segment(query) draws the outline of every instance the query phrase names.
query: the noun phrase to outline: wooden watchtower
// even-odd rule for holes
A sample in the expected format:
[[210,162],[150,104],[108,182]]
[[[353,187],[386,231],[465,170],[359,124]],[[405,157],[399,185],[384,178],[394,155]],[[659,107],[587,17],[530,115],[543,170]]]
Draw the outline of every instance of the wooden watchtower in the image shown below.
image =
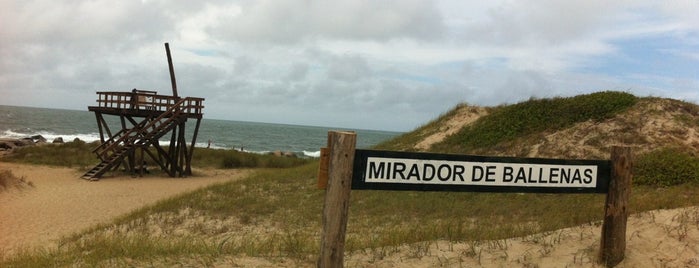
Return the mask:
[[[122,164],[126,170],[134,174],[143,172],[147,156],[171,177],[191,175],[191,162],[198,132],[202,117],[203,104],[204,98],[186,97],[182,98],[178,96],[171,56],[168,43],[165,44],[172,86],[172,95],[159,95],[154,91],[139,90],[135,89],[125,92],[98,92],[97,106],[88,106],[89,111],[95,112],[101,144],[93,150],[101,162],[84,174],[81,178],[91,180],[97,180],[109,170],[118,169]],[[117,116],[120,121],[121,130],[113,132],[105,120],[106,115]],[[189,119],[196,119],[196,123],[189,146],[185,137],[186,123]],[[169,146],[161,145],[161,140],[169,137]]]

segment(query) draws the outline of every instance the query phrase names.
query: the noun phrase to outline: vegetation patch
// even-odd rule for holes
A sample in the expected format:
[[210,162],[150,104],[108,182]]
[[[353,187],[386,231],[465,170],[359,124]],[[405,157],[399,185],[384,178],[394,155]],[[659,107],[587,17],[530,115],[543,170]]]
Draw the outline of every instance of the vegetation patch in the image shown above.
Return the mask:
[[13,174],[11,170],[2,169],[0,172],[0,192],[13,188],[22,188],[27,186],[32,187],[35,185],[32,182],[28,181],[23,177],[18,177]]
[[474,149],[492,147],[502,142],[546,131],[559,130],[571,126],[576,123],[592,120],[598,121],[609,118],[622,111],[632,106],[637,102],[637,98],[631,94],[620,92],[600,92],[565,98],[541,99],[535,99],[512,105],[497,107],[490,114],[483,117],[469,126],[464,128],[456,134],[449,137],[443,142],[433,146],[433,150],[437,151],[458,153],[467,152]]
[[635,175],[634,179],[634,183],[640,185],[663,186],[679,185],[687,182],[695,183],[699,182],[699,158],[682,149],[676,148],[662,148],[637,157],[635,161],[634,171]]
[[[16,150],[1,160],[5,161],[32,164],[36,164],[77,168],[85,170],[99,163],[99,158],[91,151],[98,146],[98,142],[88,143],[78,140],[59,144],[49,144],[34,146],[25,146]],[[193,166],[220,168],[224,169],[233,168],[285,168],[299,166],[308,163],[311,159],[294,157],[282,157],[271,155],[264,155],[230,150],[199,148],[195,148],[195,152],[192,160]],[[158,154],[155,150],[151,148],[153,154]]]
[[312,160],[306,158],[283,156],[277,156],[269,154],[265,155],[261,154],[242,152],[234,150],[213,149],[205,148],[196,148],[192,161],[193,165],[204,167],[210,167],[226,169],[233,168],[288,168],[303,165]]
[[81,168],[84,169],[97,163],[97,157],[91,152],[93,148],[97,147],[98,143],[87,143],[83,141],[78,140],[64,143],[55,143],[32,146],[25,146],[17,149],[12,153],[3,157],[1,161],[17,162],[22,163]]

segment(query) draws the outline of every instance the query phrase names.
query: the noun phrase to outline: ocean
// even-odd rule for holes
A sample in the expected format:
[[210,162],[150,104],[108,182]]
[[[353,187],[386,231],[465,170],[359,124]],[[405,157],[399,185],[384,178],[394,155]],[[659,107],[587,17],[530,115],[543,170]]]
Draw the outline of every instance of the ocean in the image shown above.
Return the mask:
[[[357,148],[367,148],[401,134],[398,132],[311,126],[307,126],[250,122],[210,119],[203,118],[201,124],[196,143],[196,147],[207,147],[219,149],[234,149],[257,153],[265,153],[277,151],[292,152],[299,156],[318,157],[320,148],[327,146],[327,131],[332,130],[340,130],[355,131],[357,135]],[[65,141],[71,141],[76,138],[88,142],[99,141],[99,131],[94,113],[87,111],[8,106],[0,105],[0,138],[23,138],[41,134],[49,143],[60,136]],[[113,133],[117,132],[120,128],[119,117],[104,115]],[[190,119],[187,123],[186,133],[189,144],[197,120]],[[164,137],[160,142],[166,142]]]

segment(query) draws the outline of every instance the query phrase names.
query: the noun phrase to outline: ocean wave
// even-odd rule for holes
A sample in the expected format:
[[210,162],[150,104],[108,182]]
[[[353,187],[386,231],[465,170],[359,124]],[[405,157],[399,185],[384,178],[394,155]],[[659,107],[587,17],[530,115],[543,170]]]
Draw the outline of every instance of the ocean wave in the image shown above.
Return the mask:
[[319,158],[321,153],[320,151],[305,151],[304,149],[303,154],[306,156],[315,158]]
[[[21,131],[5,130],[0,133],[0,138],[17,139],[26,138],[38,135],[40,135],[45,138],[47,142],[51,142],[57,138],[61,138],[66,142],[75,140],[76,138],[89,143],[92,142],[99,141],[100,139],[99,133],[93,133],[65,134],[61,134],[48,131],[26,131],[28,132]],[[203,142],[196,142],[195,145],[198,148],[223,149],[224,150],[234,150],[241,151],[241,148],[235,148],[222,144]],[[292,151],[296,156],[305,157],[316,158],[320,157],[320,151],[308,151],[305,150],[301,151]],[[268,150],[249,150],[243,149],[242,151],[245,152],[263,155],[275,153],[274,151]],[[158,142],[162,146],[168,146],[170,141],[161,140]]]
[[81,140],[89,143],[90,142],[99,141],[99,133],[95,133],[81,134],[83,133],[75,134],[60,134],[52,132],[47,131],[25,132],[16,132],[12,130],[5,130],[0,134],[0,138],[7,138],[14,139],[25,138],[40,135],[50,142],[57,138],[61,138],[65,141],[72,141],[77,138]]

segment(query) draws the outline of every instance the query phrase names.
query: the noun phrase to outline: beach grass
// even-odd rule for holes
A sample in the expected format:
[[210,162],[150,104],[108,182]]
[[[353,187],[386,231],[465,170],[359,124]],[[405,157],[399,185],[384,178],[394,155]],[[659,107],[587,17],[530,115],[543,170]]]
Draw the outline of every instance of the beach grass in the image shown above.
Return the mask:
[[0,169],[0,192],[6,190],[13,188],[22,188],[26,186],[33,187],[35,186],[31,181],[27,181],[25,177],[17,177],[11,170],[5,169]]
[[[16,149],[13,153],[3,157],[2,161],[76,168],[86,170],[99,163],[99,159],[91,151],[98,146],[98,142],[88,143],[78,140],[57,144],[46,144],[38,146],[27,146]],[[285,168],[297,166],[308,163],[311,159],[292,156],[278,156],[267,154],[267,155],[231,150],[200,148],[195,148],[192,161],[192,166],[227,169],[236,168]],[[154,149],[152,153],[157,154]]]
[[543,99],[532,99],[516,104],[496,107],[492,112],[476,121],[470,126],[465,128],[453,135],[448,137],[442,142],[435,145],[432,150],[442,152],[465,152],[477,149],[483,149],[491,147],[503,142],[545,131],[552,131],[559,130],[577,123],[590,120],[599,121],[610,117],[631,107],[637,102],[638,98],[628,93],[608,91],[575,96],[575,97]]
[[308,163],[311,159],[307,158],[294,156],[276,156],[272,154],[263,154],[244,152],[233,150],[202,148],[196,148],[192,161],[193,165],[204,167],[209,167],[226,169],[231,168],[286,168],[298,166]]
[[86,169],[90,166],[98,164],[97,157],[91,153],[92,149],[99,145],[96,143],[87,143],[83,141],[77,140],[63,143],[50,143],[37,146],[26,146],[15,149],[12,153],[3,157],[2,161],[55,166],[69,167],[82,169]]
[[[3,264],[12,267],[25,267],[49,265],[108,266],[115,264],[145,265],[152,262],[170,265],[185,260],[207,263],[229,256],[247,256],[271,259],[289,259],[304,265],[310,265],[318,256],[324,191],[316,188],[317,161],[296,168],[259,170],[243,180],[216,185],[167,199],[81,233],[63,238],[58,248],[42,250],[8,257]],[[408,243],[415,256],[421,254],[428,245],[425,241],[446,240],[454,243],[468,241],[491,241],[495,247],[505,238],[518,237],[584,224],[599,225],[603,215],[604,194],[533,194],[432,192],[352,191],[346,242],[347,254],[370,252],[378,258]],[[699,205],[699,183],[683,183],[678,185],[663,187],[636,185],[631,196],[630,213]]]

